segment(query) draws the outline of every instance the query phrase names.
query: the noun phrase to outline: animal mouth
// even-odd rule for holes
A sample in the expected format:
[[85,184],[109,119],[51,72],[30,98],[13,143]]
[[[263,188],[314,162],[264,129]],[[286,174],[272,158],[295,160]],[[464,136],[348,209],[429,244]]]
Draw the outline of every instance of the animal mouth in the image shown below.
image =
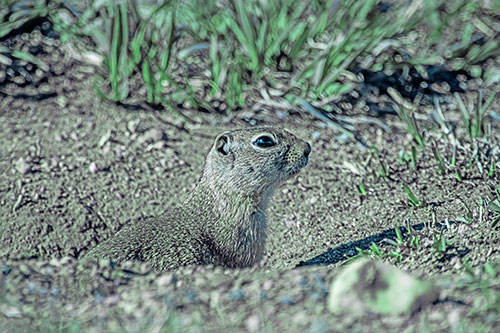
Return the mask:
[[292,166],[289,166],[286,171],[287,176],[291,177],[299,173],[301,169],[307,165],[308,163],[308,157],[306,157],[304,156],[299,162]]

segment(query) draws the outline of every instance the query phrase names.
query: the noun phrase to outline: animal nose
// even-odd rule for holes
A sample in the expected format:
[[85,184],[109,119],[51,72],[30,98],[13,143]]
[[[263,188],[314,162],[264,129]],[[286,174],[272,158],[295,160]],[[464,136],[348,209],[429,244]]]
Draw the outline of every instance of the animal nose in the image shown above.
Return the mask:
[[306,146],[304,152],[304,157],[308,157],[311,151],[311,147],[309,143],[306,143]]

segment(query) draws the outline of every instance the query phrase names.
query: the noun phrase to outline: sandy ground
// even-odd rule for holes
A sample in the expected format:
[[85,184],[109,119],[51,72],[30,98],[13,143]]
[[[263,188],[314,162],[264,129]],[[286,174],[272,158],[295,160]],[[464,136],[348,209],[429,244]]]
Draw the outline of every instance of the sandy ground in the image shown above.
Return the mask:
[[[38,83],[25,86],[5,81],[0,88],[0,258],[2,272],[0,287],[0,323],[7,331],[38,330],[140,330],[217,331],[227,329],[254,331],[279,331],[287,327],[294,331],[399,331],[406,328],[440,330],[480,327],[487,331],[499,327],[500,317],[482,293],[480,287],[470,282],[471,276],[487,281],[494,297],[499,298],[499,276],[485,278],[484,263],[496,265],[500,259],[498,225],[492,224],[498,214],[488,209],[488,203],[498,195],[500,182],[500,122],[488,116],[492,134],[486,139],[473,141],[465,135],[456,103],[450,102],[442,105],[446,118],[457,127],[455,133],[461,144],[456,153],[456,167],[451,166],[452,150],[443,133],[429,117],[432,107],[419,108],[419,124],[425,132],[428,146],[417,150],[416,170],[401,158],[403,152],[409,153],[413,143],[402,121],[390,115],[381,120],[389,124],[390,134],[375,125],[359,124],[360,135],[371,148],[347,140],[303,111],[266,110],[219,115],[190,110],[180,110],[195,123],[172,113],[133,109],[98,99],[92,87],[93,68],[72,59],[57,45],[52,45],[54,52],[46,57],[59,66]],[[151,271],[147,264],[135,263],[117,267],[106,261],[94,266],[78,267],[78,260],[95,245],[108,238],[130,219],[157,214],[181,204],[200,176],[204,159],[216,134],[226,129],[249,126],[252,124],[280,125],[310,142],[313,148],[309,164],[300,174],[283,185],[272,200],[268,214],[269,234],[265,258],[259,268],[228,270],[217,267],[190,267],[163,274]],[[441,287],[440,301],[416,312],[398,316],[353,313],[343,316],[333,316],[327,311],[326,301],[330,284],[338,273],[338,266],[374,241],[385,252],[400,250],[400,259],[385,257],[385,261]],[[389,245],[383,238],[396,239],[394,227],[414,226],[412,234],[419,237],[420,247]],[[433,154],[433,145],[446,161],[446,174],[441,175]],[[423,207],[415,207],[408,202],[405,185],[423,202]],[[435,250],[435,239],[441,232],[448,244],[444,251]],[[499,115],[498,96],[490,109]],[[472,90],[463,96],[472,99],[476,91]],[[379,175],[383,164],[386,169],[386,177]],[[362,195],[359,188],[363,184],[367,193]],[[496,169],[488,176],[492,162]]]

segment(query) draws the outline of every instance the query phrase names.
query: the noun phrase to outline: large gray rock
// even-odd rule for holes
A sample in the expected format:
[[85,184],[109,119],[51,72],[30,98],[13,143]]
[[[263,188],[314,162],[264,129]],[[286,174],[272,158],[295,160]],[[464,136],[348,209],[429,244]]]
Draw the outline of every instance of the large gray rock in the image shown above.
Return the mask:
[[328,309],[336,314],[350,312],[370,312],[382,314],[396,314],[414,311],[438,299],[438,291],[428,282],[422,281],[396,268],[375,260],[361,259],[349,265],[337,276],[331,286],[328,302]]

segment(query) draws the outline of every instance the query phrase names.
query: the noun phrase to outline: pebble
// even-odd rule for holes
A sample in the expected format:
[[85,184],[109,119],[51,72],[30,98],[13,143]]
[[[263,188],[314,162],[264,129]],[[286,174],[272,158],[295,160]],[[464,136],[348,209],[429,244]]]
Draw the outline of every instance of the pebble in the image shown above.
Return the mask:
[[176,279],[174,275],[175,274],[170,273],[166,274],[165,274],[159,277],[156,282],[159,287],[163,287],[172,284],[173,281],[174,283]]
[[148,130],[143,134],[139,136],[138,141],[140,144],[147,143],[154,143],[158,141],[163,141],[167,140],[167,137],[165,133],[161,130],[156,128],[153,128]]
[[30,172],[31,172],[32,165],[26,161],[24,157],[20,157],[15,163],[15,166],[18,171],[22,174],[24,175],[29,173]]
[[260,327],[260,320],[258,316],[256,315],[252,315],[246,319],[245,324],[246,329],[250,332],[258,332]]
[[272,280],[268,280],[264,282],[262,286],[262,289],[266,291],[270,290],[273,286],[273,282]]
[[109,140],[111,138],[111,134],[112,134],[111,130],[108,130],[100,139],[98,143],[98,147],[100,148],[104,146]]
[[0,311],[4,316],[8,318],[11,317],[20,317],[22,316],[22,312],[19,309],[19,308],[12,306],[3,305],[0,309],[1,309]]
[[127,122],[127,128],[130,133],[134,133],[136,132],[138,127],[140,123],[140,120],[138,119],[134,119]]
[[102,170],[102,168],[95,162],[91,162],[89,166],[89,171],[94,174]]
[[149,152],[149,151],[156,150],[160,150],[166,147],[166,141],[158,141],[156,142],[151,144],[147,146],[145,150]]

